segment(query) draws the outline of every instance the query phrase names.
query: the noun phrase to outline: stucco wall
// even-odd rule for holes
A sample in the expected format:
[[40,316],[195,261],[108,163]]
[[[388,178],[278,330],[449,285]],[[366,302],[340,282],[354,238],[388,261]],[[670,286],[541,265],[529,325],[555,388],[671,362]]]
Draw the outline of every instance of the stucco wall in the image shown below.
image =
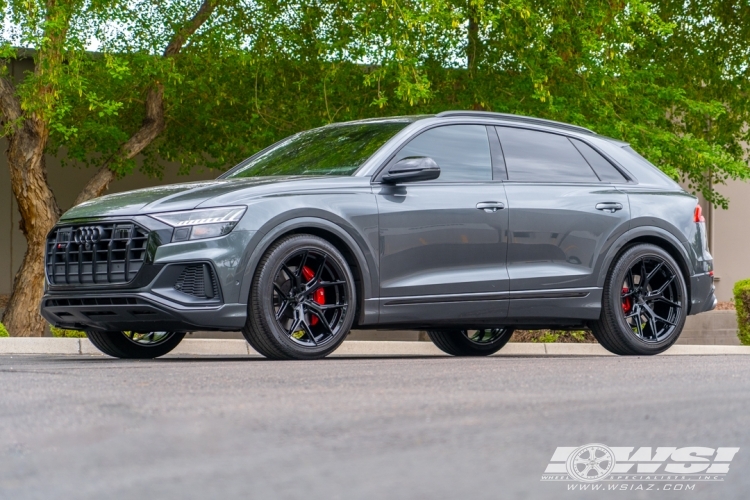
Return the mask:
[[724,186],[720,186],[716,189],[730,199],[729,210],[713,209],[708,219],[713,225],[713,234],[711,248],[715,264],[715,275],[720,279],[716,282],[717,296],[720,301],[729,301],[732,297],[732,289],[735,282],[744,279],[750,278],[750,183],[732,181]]

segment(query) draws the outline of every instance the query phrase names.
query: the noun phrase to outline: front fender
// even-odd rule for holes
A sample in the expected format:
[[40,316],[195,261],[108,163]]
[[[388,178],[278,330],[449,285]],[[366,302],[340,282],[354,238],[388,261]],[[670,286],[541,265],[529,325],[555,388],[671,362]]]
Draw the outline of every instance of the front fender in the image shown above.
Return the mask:
[[378,308],[366,306],[374,301],[366,300],[379,296],[379,291],[377,277],[377,251],[372,250],[356,228],[352,226],[342,219],[334,221],[325,218],[308,216],[295,217],[293,213],[283,215],[293,217],[285,220],[271,219],[256,233],[249,243],[241,264],[244,269],[241,282],[239,301],[248,303],[253,278],[257,267],[262,257],[271,245],[282,236],[289,233],[310,228],[324,230],[335,235],[345,243],[356,260],[361,273],[362,281],[362,292],[359,324],[372,323],[377,322]]

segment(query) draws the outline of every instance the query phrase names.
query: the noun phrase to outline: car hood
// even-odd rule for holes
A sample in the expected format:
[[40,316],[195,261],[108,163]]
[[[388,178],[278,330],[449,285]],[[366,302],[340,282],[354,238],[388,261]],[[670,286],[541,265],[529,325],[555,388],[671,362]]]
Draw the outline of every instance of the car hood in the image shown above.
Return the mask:
[[171,211],[190,210],[213,199],[238,191],[243,192],[243,198],[247,198],[248,190],[253,191],[258,187],[258,195],[266,194],[269,190],[262,187],[279,187],[283,185],[286,189],[298,184],[312,189],[319,178],[308,176],[278,176],[276,177],[260,177],[240,179],[221,179],[160,186],[113,194],[94,199],[72,208],[64,214],[61,220],[79,219],[97,217],[114,217],[139,215]]

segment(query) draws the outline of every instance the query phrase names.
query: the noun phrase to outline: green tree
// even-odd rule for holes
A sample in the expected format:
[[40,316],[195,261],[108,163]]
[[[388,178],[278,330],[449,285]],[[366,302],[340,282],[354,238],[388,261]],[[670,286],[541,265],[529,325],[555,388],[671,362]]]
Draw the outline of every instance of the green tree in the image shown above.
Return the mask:
[[[5,135],[9,145],[7,153],[13,191],[21,216],[21,228],[27,240],[27,251],[15,280],[13,293],[3,318],[6,325],[17,336],[41,335],[45,324],[37,311],[44,278],[43,256],[46,235],[59,218],[60,209],[46,178],[45,153],[54,147],[55,134],[59,143],[80,133],[77,125],[67,121],[76,94],[87,103],[90,112],[97,116],[119,116],[123,101],[104,97],[101,88],[88,79],[91,57],[85,52],[85,45],[92,36],[98,36],[117,50],[116,54],[105,51],[102,65],[111,82],[127,73],[127,67],[117,55],[151,53],[138,72],[141,85],[133,88],[140,94],[141,123],[133,127],[132,119],[121,129],[124,133],[101,138],[104,145],[90,148],[88,159],[98,159],[102,166],[78,195],[78,203],[102,193],[123,167],[154,140],[164,130],[164,81],[170,77],[170,66],[180,54],[187,41],[202,27],[215,11],[218,2],[210,0],[201,2],[171,2],[154,16],[151,2],[59,0],[35,1],[17,0],[2,6],[7,18],[17,27],[19,45],[33,48],[34,70],[19,82],[12,81],[8,74],[8,62],[18,56],[10,41],[3,43],[0,58],[3,73],[0,77],[0,109]],[[110,41],[106,32],[108,26],[118,26]],[[153,56],[161,41],[164,45],[159,58]]]

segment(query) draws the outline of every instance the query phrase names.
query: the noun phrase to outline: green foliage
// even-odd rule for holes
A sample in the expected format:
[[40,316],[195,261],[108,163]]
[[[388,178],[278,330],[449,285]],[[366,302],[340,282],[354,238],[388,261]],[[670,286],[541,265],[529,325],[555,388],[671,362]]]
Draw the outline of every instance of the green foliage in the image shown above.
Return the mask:
[[[750,64],[750,3],[713,0],[680,1],[514,0],[503,2],[436,0],[291,0],[221,1],[210,20],[193,35],[177,58],[160,57],[173,33],[198,10],[200,0],[113,2],[70,2],[53,17],[45,17],[43,2],[11,1],[6,20],[20,27],[22,41],[0,45],[2,54],[19,45],[45,48],[42,73],[28,75],[20,89],[26,109],[35,109],[50,122],[49,152],[70,158],[76,165],[97,166],[114,155],[143,123],[145,97],[156,81],[165,87],[166,131],[143,151],[143,162],[118,162],[112,167],[122,176],[138,167],[150,175],[161,176],[165,161],[180,162],[184,174],[195,168],[224,169],[275,141],[299,131],[337,121],[389,115],[433,113],[448,109],[480,109],[537,116],[575,123],[628,142],[672,178],[683,181],[719,207],[729,202],[713,188],[729,179],[750,179],[742,143],[750,139]],[[40,36],[42,27],[62,25],[71,20],[64,40]],[[86,40],[96,39],[98,54],[84,52]]]
[[87,337],[85,332],[81,331],[64,329],[55,327],[50,325],[50,330],[53,336],[53,337],[74,338],[85,338]]
[[750,345],[750,279],[736,282],[733,288],[733,292],[738,324],[738,336],[742,345]]
[[516,330],[511,339],[512,342],[552,343],[597,343],[591,332],[587,330],[572,331],[556,330]]
[[0,338],[4,337],[8,337],[10,336],[9,333],[5,327],[1,322],[0,324]]
[[571,343],[580,343],[587,342],[587,331],[567,331],[545,330],[541,332],[540,336],[532,340],[532,342],[545,343],[551,343],[564,341]]

